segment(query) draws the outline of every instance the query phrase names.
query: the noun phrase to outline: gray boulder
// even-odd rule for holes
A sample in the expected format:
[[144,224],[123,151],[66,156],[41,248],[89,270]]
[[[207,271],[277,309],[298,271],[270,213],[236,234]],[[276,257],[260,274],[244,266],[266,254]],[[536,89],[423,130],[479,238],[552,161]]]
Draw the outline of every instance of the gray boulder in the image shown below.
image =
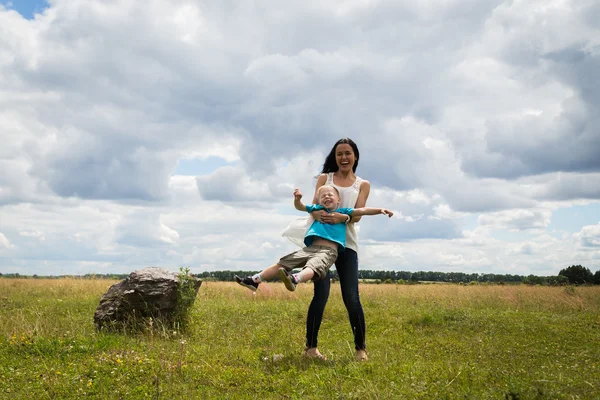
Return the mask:
[[[107,329],[138,328],[147,324],[149,318],[166,323],[172,323],[185,308],[191,306],[203,281],[190,275],[187,276],[187,287],[180,289],[178,274],[158,267],[148,267],[131,273],[127,278],[111,286],[102,297],[94,315],[94,322],[98,330]],[[182,298],[182,293],[187,293],[187,298]]]

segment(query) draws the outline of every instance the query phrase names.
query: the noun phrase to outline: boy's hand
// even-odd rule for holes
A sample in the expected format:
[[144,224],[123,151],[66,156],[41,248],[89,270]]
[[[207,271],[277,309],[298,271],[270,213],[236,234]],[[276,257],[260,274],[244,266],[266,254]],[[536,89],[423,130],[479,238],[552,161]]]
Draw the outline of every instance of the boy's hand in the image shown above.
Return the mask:
[[393,212],[389,210],[385,209],[381,209],[381,213],[387,215],[388,215],[389,219],[390,218],[393,216]]
[[297,200],[301,200],[302,196],[302,194],[299,189],[296,188],[293,194],[296,201]]

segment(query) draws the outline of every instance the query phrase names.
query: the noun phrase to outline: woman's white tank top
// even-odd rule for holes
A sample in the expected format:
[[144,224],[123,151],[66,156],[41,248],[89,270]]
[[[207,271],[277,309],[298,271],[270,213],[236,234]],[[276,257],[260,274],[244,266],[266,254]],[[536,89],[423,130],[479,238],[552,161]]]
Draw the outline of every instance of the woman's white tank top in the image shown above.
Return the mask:
[[[347,187],[339,186],[333,183],[333,173],[328,173],[325,185],[330,185],[338,189],[341,199],[340,207],[345,208],[355,208],[360,190],[362,179],[357,176],[355,181],[351,186]],[[346,247],[351,249],[358,253],[358,238],[354,223],[347,224],[346,237]]]

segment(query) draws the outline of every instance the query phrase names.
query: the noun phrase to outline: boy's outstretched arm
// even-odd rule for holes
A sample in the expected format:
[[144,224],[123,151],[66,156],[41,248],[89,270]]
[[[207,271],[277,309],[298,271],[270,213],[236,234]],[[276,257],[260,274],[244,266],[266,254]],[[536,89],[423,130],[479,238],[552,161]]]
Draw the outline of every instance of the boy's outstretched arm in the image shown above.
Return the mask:
[[373,215],[384,214],[391,218],[393,216],[393,212],[387,209],[379,208],[367,207],[363,207],[361,208],[356,208],[352,213],[353,217],[354,216]]
[[301,192],[296,188],[293,194],[294,196],[294,205],[297,210],[301,211],[306,212],[306,207],[302,202],[301,200],[302,196]]

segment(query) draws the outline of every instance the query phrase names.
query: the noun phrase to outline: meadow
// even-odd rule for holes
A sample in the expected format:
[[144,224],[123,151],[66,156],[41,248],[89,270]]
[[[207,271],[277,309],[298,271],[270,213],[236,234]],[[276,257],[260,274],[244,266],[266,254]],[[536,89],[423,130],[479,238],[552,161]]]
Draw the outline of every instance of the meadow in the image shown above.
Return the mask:
[[565,287],[478,285],[426,285],[362,284],[360,290],[367,323],[368,362],[356,363],[348,320],[338,287],[334,283],[319,337],[319,348],[328,358],[327,362],[302,358],[306,312],[312,293],[312,285],[301,285],[295,293],[287,292],[281,283],[263,284],[256,294],[231,282],[204,282],[193,307],[189,325],[184,331],[157,326],[135,335],[96,332],[92,316],[102,294],[116,281],[68,279],[0,279],[0,399],[68,399],[72,398],[123,399],[298,398],[367,399],[600,399],[600,287]]

